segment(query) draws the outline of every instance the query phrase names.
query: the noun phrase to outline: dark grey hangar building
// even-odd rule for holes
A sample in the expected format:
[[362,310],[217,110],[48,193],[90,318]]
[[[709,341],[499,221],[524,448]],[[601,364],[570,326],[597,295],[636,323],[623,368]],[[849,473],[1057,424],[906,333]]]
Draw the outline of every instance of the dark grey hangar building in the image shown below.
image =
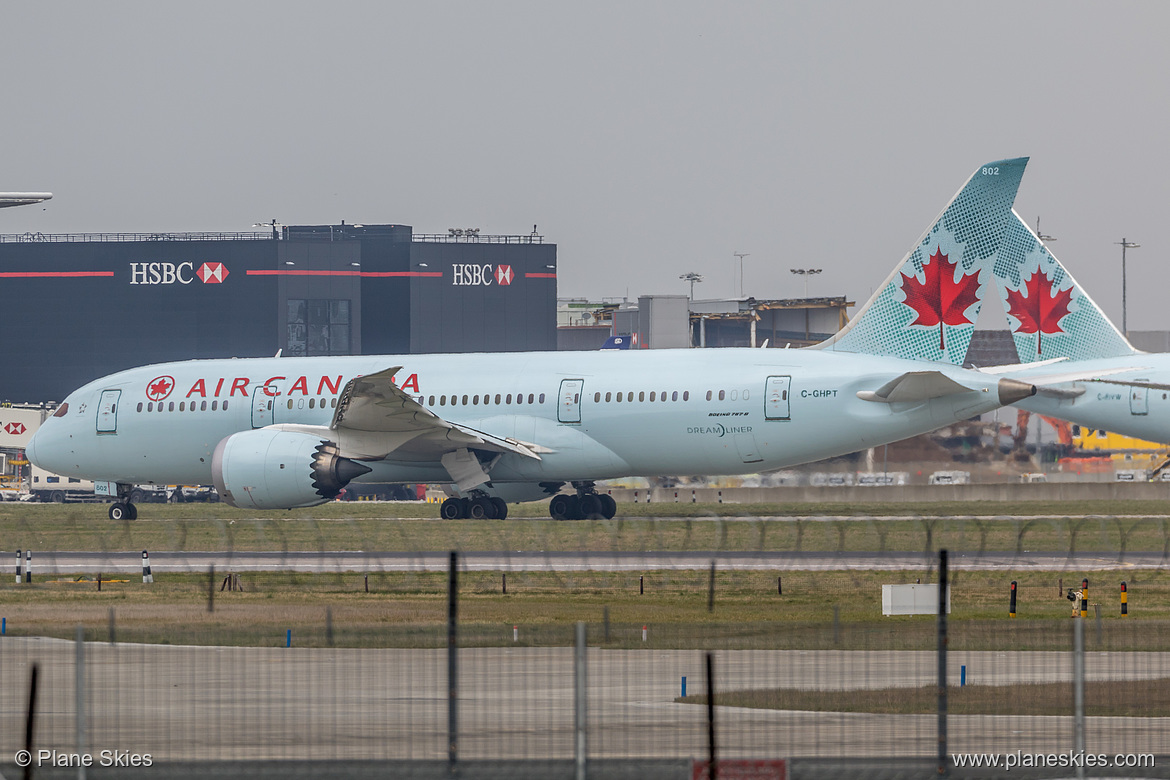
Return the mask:
[[258,233],[0,235],[0,285],[7,356],[0,377],[0,400],[27,401],[59,400],[81,384],[121,369],[149,363],[186,359],[283,355],[332,355],[544,350],[556,350],[556,247],[538,235],[490,236],[460,230],[444,235],[417,235],[404,225],[285,226]]

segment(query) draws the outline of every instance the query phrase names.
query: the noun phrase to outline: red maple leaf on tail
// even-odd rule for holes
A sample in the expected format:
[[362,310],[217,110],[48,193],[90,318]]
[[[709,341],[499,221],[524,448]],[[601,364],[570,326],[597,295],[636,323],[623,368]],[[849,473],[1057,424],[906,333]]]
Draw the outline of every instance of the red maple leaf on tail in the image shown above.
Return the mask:
[[936,247],[936,251],[923,266],[924,282],[919,282],[916,276],[903,274],[903,290],[906,304],[916,312],[917,318],[909,324],[930,327],[938,325],[940,330],[940,350],[945,350],[944,325],[974,324],[965,316],[965,311],[973,304],[978,302],[979,274],[962,275],[957,283],[953,278],[958,262],[952,262],[941,251],[941,247]]
[[[1069,305],[1071,301],[1071,288],[1053,293],[1053,280],[1038,270],[1026,281],[1020,290],[1007,289],[1007,301],[1010,315],[1016,317],[1020,323],[1014,332],[1028,334],[1037,333],[1037,355],[1042,354],[1041,344],[1042,334],[1046,333],[1051,335],[1065,332],[1059,325],[1060,319],[1069,314]],[[1026,290],[1027,297],[1021,294]]]

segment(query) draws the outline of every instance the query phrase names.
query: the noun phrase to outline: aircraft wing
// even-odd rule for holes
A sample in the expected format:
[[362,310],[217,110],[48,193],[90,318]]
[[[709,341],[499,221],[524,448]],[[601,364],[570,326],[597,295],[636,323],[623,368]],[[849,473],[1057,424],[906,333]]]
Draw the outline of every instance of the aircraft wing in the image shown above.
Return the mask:
[[0,208],[28,205],[44,201],[52,198],[52,194],[45,192],[0,192]]
[[330,428],[339,435],[342,451],[350,450],[349,458],[382,458],[399,454],[415,459],[432,457],[437,461],[445,454],[468,448],[500,453],[511,453],[539,460],[538,447],[509,438],[500,437],[443,419],[422,405],[393,382],[400,366],[352,379],[342,391]]
[[[1147,370],[1146,367],[1125,366],[1110,369],[1071,371],[1060,373],[1037,375],[1027,375],[1021,378],[1035,385],[1039,394],[1059,398],[1076,398],[1086,393],[1083,387],[1064,388],[1057,385],[1079,382],[1094,382],[1161,390],[1170,390],[1170,385],[1140,380],[1136,381],[1104,378],[1116,374]],[[1057,362],[1065,358],[1059,358],[1052,361],[1018,366],[1005,366],[980,369],[983,373],[1000,374],[1033,366],[1045,365],[1051,362]]]

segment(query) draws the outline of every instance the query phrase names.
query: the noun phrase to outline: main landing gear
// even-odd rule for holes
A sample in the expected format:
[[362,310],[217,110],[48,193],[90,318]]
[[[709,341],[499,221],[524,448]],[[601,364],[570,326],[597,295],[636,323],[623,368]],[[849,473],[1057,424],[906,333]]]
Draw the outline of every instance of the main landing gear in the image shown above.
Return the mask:
[[466,498],[459,498],[453,497],[445,499],[440,506],[440,514],[443,519],[491,519],[502,520],[506,519],[508,512],[507,503],[500,498],[479,494]]
[[573,483],[577,491],[576,495],[559,494],[553,497],[549,504],[549,514],[555,520],[611,519],[616,515],[617,503],[610,494],[598,494],[592,482],[582,483]]

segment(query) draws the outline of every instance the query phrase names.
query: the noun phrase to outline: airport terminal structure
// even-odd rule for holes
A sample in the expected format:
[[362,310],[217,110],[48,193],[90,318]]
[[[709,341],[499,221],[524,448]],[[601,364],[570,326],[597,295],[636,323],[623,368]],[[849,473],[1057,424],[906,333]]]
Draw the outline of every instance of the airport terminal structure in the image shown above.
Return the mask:
[[150,363],[201,358],[293,356],[556,350],[556,247],[538,235],[481,235],[476,231],[451,230],[448,234],[419,235],[406,225],[351,225],[275,226],[270,231],[247,233],[0,235],[0,276],[5,302],[5,334],[16,369],[0,373],[0,399],[40,402],[58,400],[80,385],[118,370]]

